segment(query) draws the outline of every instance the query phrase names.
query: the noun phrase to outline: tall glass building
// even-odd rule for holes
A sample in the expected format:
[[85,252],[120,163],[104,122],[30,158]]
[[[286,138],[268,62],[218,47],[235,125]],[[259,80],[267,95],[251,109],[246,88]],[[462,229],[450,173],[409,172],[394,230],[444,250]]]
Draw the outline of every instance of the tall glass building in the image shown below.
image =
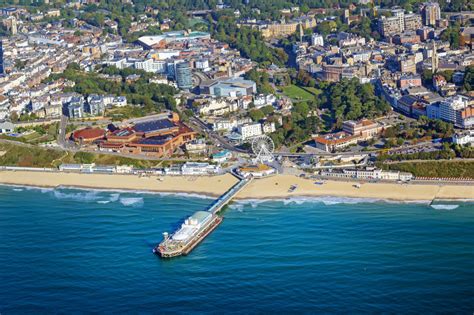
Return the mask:
[[188,62],[184,62],[176,65],[176,78],[177,84],[180,89],[192,89],[193,85],[192,84],[192,77],[191,68]]

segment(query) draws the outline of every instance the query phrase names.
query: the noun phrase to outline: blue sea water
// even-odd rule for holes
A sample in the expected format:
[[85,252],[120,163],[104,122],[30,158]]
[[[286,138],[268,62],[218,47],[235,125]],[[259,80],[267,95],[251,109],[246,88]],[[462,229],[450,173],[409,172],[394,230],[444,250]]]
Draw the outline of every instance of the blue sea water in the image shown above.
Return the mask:
[[171,260],[162,260],[152,254],[152,249],[161,239],[161,232],[174,230],[184,218],[211,203],[211,199],[190,196],[66,189],[47,189],[0,186],[0,314],[84,313],[139,313],[188,312],[285,313],[289,312],[370,313],[473,313],[474,307],[474,204],[458,203],[458,207],[431,207],[426,204],[389,203],[377,201],[331,198],[236,202],[226,209],[224,222],[199,246],[188,256]]

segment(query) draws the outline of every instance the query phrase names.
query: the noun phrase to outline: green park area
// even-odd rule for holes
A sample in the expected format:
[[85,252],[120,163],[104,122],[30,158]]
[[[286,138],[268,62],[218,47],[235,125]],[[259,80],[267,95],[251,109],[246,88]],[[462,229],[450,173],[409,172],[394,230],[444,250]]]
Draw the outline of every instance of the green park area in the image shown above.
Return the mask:
[[313,98],[321,93],[321,91],[316,88],[312,87],[300,87],[292,84],[284,87],[282,87],[283,94],[284,94],[293,100],[298,101],[310,101],[315,99]]
[[32,127],[21,127],[17,128],[16,133],[20,133],[21,136],[16,137],[5,135],[1,135],[0,138],[10,140],[31,144],[38,144],[43,143],[50,142],[55,140],[57,136],[59,125],[59,123],[55,123],[48,125],[40,125]]

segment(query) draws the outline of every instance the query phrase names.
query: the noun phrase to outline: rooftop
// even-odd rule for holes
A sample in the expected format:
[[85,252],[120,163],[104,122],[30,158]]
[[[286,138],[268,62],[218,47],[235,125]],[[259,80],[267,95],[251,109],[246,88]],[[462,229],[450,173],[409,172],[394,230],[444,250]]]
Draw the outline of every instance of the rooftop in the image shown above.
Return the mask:
[[76,139],[95,139],[103,137],[105,135],[105,131],[103,129],[99,128],[86,128],[84,129],[78,130],[73,133],[73,137]]
[[193,32],[187,33],[183,31],[175,31],[171,32],[168,32],[161,35],[147,36],[142,36],[137,40],[148,46],[152,46],[158,43],[163,40],[174,41],[179,41],[196,39],[208,37],[211,35],[209,33],[201,32]]
[[138,144],[149,145],[162,145],[166,143],[172,139],[174,137],[170,136],[154,136],[156,137],[144,138],[146,139],[141,139],[137,142]]
[[135,133],[134,132],[132,129],[128,128],[126,129],[121,129],[113,131],[112,134],[115,136],[122,137],[126,137],[131,135]]
[[138,123],[133,127],[134,130],[138,132],[148,133],[150,132],[168,129],[175,127],[175,124],[171,121],[167,119],[158,119],[160,120],[155,120]]
[[206,219],[211,215],[211,213],[207,211],[198,211],[189,218],[197,220],[200,223],[204,221]]
[[343,143],[347,141],[349,141],[358,137],[349,134],[343,131],[339,132],[325,135],[318,136],[313,139],[319,143],[328,144],[334,144]]

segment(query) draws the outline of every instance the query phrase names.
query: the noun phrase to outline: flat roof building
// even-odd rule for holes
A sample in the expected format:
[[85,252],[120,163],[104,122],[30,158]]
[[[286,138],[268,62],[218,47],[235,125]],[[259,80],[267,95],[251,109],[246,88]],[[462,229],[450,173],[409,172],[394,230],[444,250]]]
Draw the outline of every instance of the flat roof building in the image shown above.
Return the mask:
[[252,95],[256,93],[256,84],[254,81],[248,80],[239,77],[237,78],[232,78],[216,81],[201,85],[200,88],[201,93],[208,94],[220,97],[230,97],[245,96]]

